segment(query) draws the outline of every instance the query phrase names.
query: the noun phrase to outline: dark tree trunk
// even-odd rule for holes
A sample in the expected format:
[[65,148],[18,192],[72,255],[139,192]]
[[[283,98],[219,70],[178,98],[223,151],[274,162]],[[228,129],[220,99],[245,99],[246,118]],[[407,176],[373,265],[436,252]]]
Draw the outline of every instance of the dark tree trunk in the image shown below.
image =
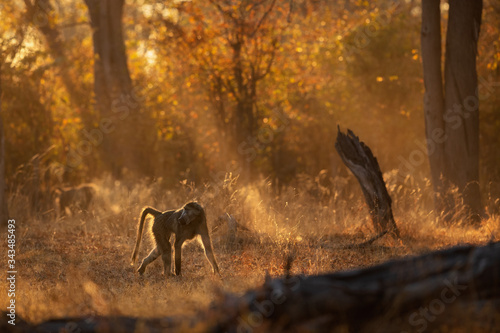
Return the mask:
[[445,86],[443,94],[443,86],[441,62],[440,0],[422,0],[422,26],[421,37],[425,92],[424,106],[427,142],[431,173],[435,194],[436,211],[442,213],[445,221],[449,221],[460,212],[460,207],[456,207],[450,194],[451,186],[457,186],[462,197],[469,221],[479,221],[483,211],[480,198],[479,185],[479,123],[476,62],[478,37],[481,23],[482,0],[469,1],[451,0],[446,41],[445,78]]
[[[263,27],[274,24],[269,15],[273,10],[277,0],[259,1],[248,7],[244,2],[234,5],[230,2],[209,0],[219,13],[226,25],[223,29],[227,32],[223,35],[232,51],[231,76],[215,69],[216,62],[208,63],[204,60],[204,71],[208,71],[214,82],[210,92],[210,98],[217,111],[220,126],[229,142],[229,151],[233,151],[232,157],[237,160],[239,168],[240,180],[251,180],[252,175],[251,168],[254,160],[261,152],[265,145],[259,141],[257,133],[259,118],[257,107],[258,95],[257,90],[261,80],[268,75],[274,62],[274,56],[277,49],[277,39],[266,40],[267,33],[261,34]],[[234,106],[227,107],[223,104],[228,98],[235,100]],[[259,43],[268,44],[266,47],[260,46]],[[248,41],[253,41],[251,47]],[[253,52],[259,48],[260,52]]]
[[464,246],[433,252],[422,256],[399,259],[368,268],[314,276],[290,276],[274,279],[267,279],[263,286],[249,291],[241,297],[226,295],[213,303],[209,309],[192,317],[162,318],[151,319],[131,317],[66,318],[49,321],[33,326],[19,320],[14,327],[2,321],[0,328],[7,332],[59,332],[67,330],[82,332],[135,332],[139,331],[160,332],[181,332],[193,330],[203,332],[401,332],[445,331],[454,332],[497,332],[500,325],[500,267],[500,243],[494,243],[482,247]]
[[233,140],[238,152],[239,162],[241,168],[240,177],[243,181],[248,181],[251,175],[250,172],[252,160],[251,156],[241,153],[241,147],[252,146],[255,135],[254,95],[252,96],[252,87],[257,84],[255,75],[245,82],[243,65],[241,57],[242,47],[242,43],[243,37],[238,34],[236,38],[238,40],[232,44],[233,54],[233,62],[234,64],[233,71],[235,79],[235,97],[237,101],[234,112],[234,127]]
[[74,73],[70,70],[71,66],[65,50],[66,46],[60,31],[55,24],[56,21],[54,9],[50,0],[36,0],[34,4],[29,0],[24,0],[28,14],[34,23],[45,38],[49,50],[59,67],[62,81],[74,106],[79,109],[83,122],[89,128],[94,121],[88,112],[85,112],[88,107],[88,100],[87,95],[78,89],[79,85],[75,84],[77,79]]
[[349,129],[347,135],[342,133],[339,127],[335,147],[346,166],[347,166],[356,177],[362,189],[375,229],[378,233],[389,232],[399,237],[399,232],[394,219],[392,209],[392,201],[389,195],[377,160],[373,155],[369,147],[362,142],[360,142],[358,137]]
[[151,147],[151,139],[144,127],[150,124],[148,118],[140,114],[141,98],[133,88],[127,63],[122,26],[122,20],[124,0],[85,0],[88,8],[93,31],[94,59],[94,87],[97,107],[101,117],[101,122],[105,121],[110,133],[104,133],[102,156],[116,177],[120,177],[124,167],[132,171],[145,174],[150,173],[151,167],[148,163],[148,147]]
[[422,0],[422,16],[421,41],[425,91],[424,100],[425,125],[428,151],[432,181],[435,194],[436,207],[438,211],[447,211],[452,207],[446,207],[442,195],[446,190],[443,184],[444,156],[444,121],[443,117],[444,113],[444,103],[441,62],[441,47],[440,0]]
[[483,214],[479,188],[479,106],[476,64],[478,38],[481,24],[482,0],[465,1],[457,0],[450,0],[449,17],[446,44],[445,83],[445,132],[448,139],[444,142],[445,152],[445,176],[453,184],[458,187],[460,192],[463,196],[463,201],[469,217],[472,221],[480,221]]

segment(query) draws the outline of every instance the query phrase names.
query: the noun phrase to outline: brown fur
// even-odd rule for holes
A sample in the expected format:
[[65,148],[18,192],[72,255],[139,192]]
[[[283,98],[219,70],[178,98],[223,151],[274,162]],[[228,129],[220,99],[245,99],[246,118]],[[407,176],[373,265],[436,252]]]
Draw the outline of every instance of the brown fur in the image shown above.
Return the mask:
[[81,184],[81,185],[74,187],[57,188],[54,192],[55,194],[56,207],[58,211],[58,216],[64,216],[67,208],[73,213],[80,211],[88,211],[89,207],[93,200],[95,195],[95,189],[94,185],[90,184]]
[[[167,276],[171,275],[172,246],[174,248],[175,264],[175,275],[179,275],[181,271],[181,256],[182,246],[185,241],[200,236],[202,244],[204,248],[206,256],[212,267],[214,274],[220,274],[213,252],[207,226],[205,213],[203,208],[196,201],[185,204],[181,209],[162,212],[150,207],[143,208],[139,222],[136,243],[132,256],[132,265],[136,260],[141,241],[145,219],[149,213],[154,216],[154,222],[151,228],[154,238],[156,246],[142,262],[138,270],[139,274],[143,274],[147,266],[161,255],[164,265],[164,275]],[[171,245],[170,238],[173,233],[175,236],[175,241]]]

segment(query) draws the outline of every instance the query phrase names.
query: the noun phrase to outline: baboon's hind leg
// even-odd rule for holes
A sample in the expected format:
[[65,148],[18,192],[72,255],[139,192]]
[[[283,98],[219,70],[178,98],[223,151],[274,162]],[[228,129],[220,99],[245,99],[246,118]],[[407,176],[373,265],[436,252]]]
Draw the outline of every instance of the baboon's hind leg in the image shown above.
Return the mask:
[[170,235],[166,236],[162,236],[154,233],[157,244],[157,247],[162,257],[163,262],[164,266],[164,270],[163,272],[164,276],[168,276],[172,275],[171,272],[172,249],[172,247],[170,241],[169,242]]
[[219,269],[217,264],[215,258],[211,244],[210,239],[208,235],[201,235],[201,239],[205,254],[212,267],[214,275],[215,274],[216,274],[220,275]]
[[137,270],[140,275],[143,275],[147,266],[148,265],[159,257],[160,253],[158,249],[158,247],[155,247],[149,254],[148,256],[144,258],[138,270]]

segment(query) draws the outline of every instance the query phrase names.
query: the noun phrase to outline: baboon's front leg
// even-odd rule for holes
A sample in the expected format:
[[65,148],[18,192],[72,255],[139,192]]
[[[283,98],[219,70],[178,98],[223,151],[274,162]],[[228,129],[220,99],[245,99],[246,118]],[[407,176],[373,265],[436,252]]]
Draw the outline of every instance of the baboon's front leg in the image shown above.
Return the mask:
[[140,275],[143,275],[147,266],[148,265],[159,257],[160,254],[158,249],[156,246],[149,254],[148,256],[144,258],[138,270],[137,270]]
[[181,261],[182,247],[182,243],[184,242],[179,241],[178,243],[176,240],[174,247],[175,255],[174,253],[175,259],[175,275],[180,275],[181,271]]
[[219,269],[214,256],[213,250],[211,244],[210,238],[207,233],[207,235],[201,235],[201,238],[204,249],[205,254],[212,267],[214,275],[215,274],[221,275],[220,274]]
[[170,276],[172,275],[171,270],[171,266],[172,252],[171,245],[168,241],[168,246],[166,246],[162,255],[162,259],[164,264],[164,269],[163,273],[165,277]]

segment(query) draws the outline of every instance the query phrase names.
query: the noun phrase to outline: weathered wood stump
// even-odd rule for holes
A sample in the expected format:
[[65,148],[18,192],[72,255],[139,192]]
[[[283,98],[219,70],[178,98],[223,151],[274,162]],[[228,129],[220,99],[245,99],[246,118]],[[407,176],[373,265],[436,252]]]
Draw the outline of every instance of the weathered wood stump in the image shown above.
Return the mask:
[[367,204],[369,208],[370,214],[375,229],[379,234],[386,231],[400,238],[399,232],[394,219],[392,209],[392,201],[389,195],[377,160],[373,155],[369,147],[363,142],[350,130],[345,134],[338,129],[338,133],[335,145],[337,151],[345,164],[356,177],[362,189]]

